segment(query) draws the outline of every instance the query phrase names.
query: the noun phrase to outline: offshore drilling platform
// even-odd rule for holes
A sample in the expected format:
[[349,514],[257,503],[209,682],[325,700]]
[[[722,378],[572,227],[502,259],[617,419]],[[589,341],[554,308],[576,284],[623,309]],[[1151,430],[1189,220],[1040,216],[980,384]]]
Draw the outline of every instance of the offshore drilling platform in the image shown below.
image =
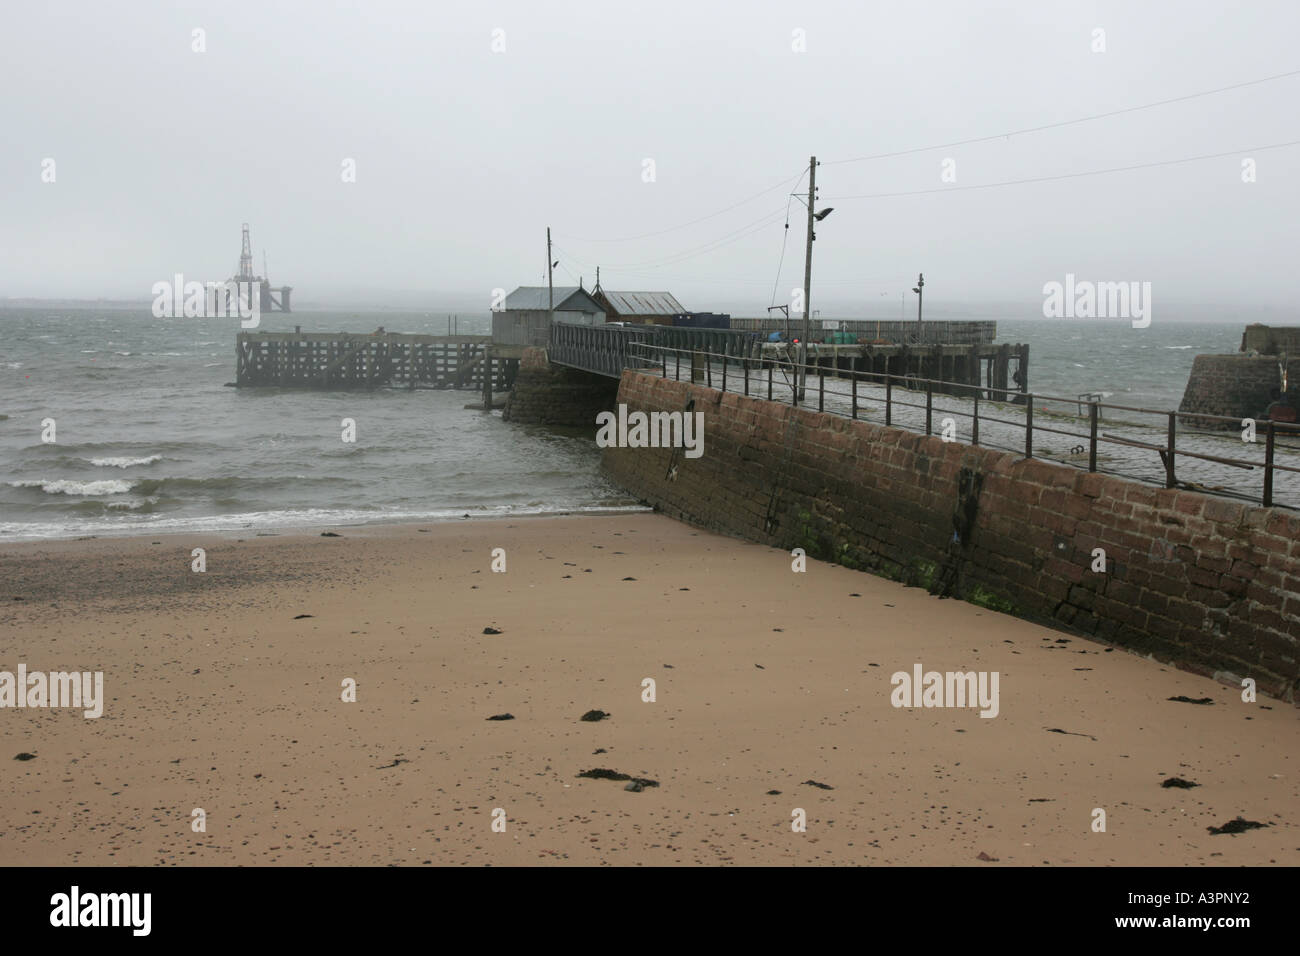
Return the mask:
[[[265,313],[276,312],[291,313],[290,297],[292,290],[291,286],[272,287],[266,275],[258,276],[254,274],[249,225],[245,222],[242,226],[242,245],[238,271],[231,281],[257,283],[260,290],[260,312]],[[264,253],[264,273],[268,271],[266,267]]]

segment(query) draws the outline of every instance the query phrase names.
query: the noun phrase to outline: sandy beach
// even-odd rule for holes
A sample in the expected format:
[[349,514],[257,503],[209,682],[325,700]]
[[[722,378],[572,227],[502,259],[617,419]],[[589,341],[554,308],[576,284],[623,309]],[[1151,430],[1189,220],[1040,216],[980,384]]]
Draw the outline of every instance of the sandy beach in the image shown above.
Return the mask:
[[[1271,698],[1242,703],[1240,690],[1083,639],[846,569],[809,561],[806,573],[792,573],[790,554],[701,532],[656,514],[334,529],[340,535],[186,536],[11,544],[0,547],[0,671],[103,671],[105,700],[98,720],[73,709],[1,709],[0,861],[36,865],[564,865],[1093,865],[1300,864],[1300,710]],[[982,718],[977,707],[893,707],[891,674],[924,670],[998,673],[997,717]],[[596,768],[655,783],[630,792],[622,780],[578,777]],[[1264,825],[1237,834],[1209,832],[1239,817]],[[206,572],[191,571],[193,548],[206,549]],[[505,549],[506,572],[493,572],[493,548]],[[806,833],[792,830],[795,810],[806,813]],[[203,833],[191,828],[196,807],[206,815]],[[1105,810],[1105,832],[1094,832],[1095,809]],[[346,680],[355,680],[355,702],[343,701]],[[1171,777],[1198,787],[1161,787]]]

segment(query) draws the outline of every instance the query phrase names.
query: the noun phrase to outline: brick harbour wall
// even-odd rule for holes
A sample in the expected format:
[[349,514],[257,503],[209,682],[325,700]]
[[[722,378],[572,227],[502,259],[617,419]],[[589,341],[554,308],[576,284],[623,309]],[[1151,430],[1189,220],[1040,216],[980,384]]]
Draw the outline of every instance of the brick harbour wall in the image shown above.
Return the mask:
[[582,371],[548,364],[546,349],[540,348],[526,348],[520,361],[517,375],[503,412],[503,420],[519,423],[592,427],[594,432],[597,413],[614,406],[619,380]]
[[[1282,383],[1276,357],[1252,357],[1235,354],[1208,354],[1195,356],[1179,412],[1186,415],[1195,413],[1228,416],[1234,418],[1261,418]],[[1239,428],[1240,424],[1224,423],[1199,423],[1192,419],[1185,419],[1190,424],[1210,428]]]
[[[673,448],[605,448],[601,465],[607,477],[661,511],[697,526],[788,550],[801,546],[811,556],[921,586],[990,608],[1066,627],[1204,674],[1234,681],[1251,676],[1263,692],[1294,702],[1300,662],[1300,515],[1280,509],[1265,509],[1187,491],[1167,490],[994,451],[629,371],[622,378],[617,400],[633,411],[681,411],[690,399],[704,416],[704,455],[693,460]],[[1098,546],[1106,551],[1106,573],[1090,571]]]

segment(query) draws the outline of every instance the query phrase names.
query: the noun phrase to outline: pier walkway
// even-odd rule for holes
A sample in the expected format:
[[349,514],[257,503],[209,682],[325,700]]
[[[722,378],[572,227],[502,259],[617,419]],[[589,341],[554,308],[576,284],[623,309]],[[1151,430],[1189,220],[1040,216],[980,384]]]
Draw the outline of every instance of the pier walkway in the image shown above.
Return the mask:
[[[551,329],[547,351],[549,362],[617,379],[625,369],[642,369],[660,364],[656,355],[671,352],[742,360],[756,367],[789,361],[791,346],[766,342],[766,333],[742,330],[698,329],[651,325],[623,326],[555,323]],[[813,344],[808,347],[809,364],[826,370],[868,372],[925,378],[941,383],[940,391],[967,394],[986,389],[1024,393],[1027,389],[1029,353],[1028,345],[958,344]]]
[[1254,441],[1243,441],[1240,420],[1104,403],[1095,396],[1053,396],[933,380],[915,376],[837,368],[815,358],[816,346],[812,347],[801,397],[796,376],[799,366],[791,356],[766,347],[762,361],[663,348],[644,341],[636,349],[643,371],[754,397],[804,407],[942,438],[946,431],[953,441],[987,447],[1170,488],[1181,488],[1275,506],[1300,508],[1300,425],[1257,421]]

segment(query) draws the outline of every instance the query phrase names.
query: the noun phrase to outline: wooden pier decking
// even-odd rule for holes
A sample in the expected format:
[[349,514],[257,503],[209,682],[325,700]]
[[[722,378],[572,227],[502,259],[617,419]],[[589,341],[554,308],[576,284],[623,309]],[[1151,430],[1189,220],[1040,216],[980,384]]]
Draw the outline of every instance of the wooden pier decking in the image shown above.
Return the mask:
[[241,332],[236,339],[236,385],[240,387],[272,387],[342,389],[394,388],[463,389],[482,393],[507,390],[514,381],[522,348],[493,345],[490,336],[462,335],[447,336],[378,332],[369,334],[310,332]]

